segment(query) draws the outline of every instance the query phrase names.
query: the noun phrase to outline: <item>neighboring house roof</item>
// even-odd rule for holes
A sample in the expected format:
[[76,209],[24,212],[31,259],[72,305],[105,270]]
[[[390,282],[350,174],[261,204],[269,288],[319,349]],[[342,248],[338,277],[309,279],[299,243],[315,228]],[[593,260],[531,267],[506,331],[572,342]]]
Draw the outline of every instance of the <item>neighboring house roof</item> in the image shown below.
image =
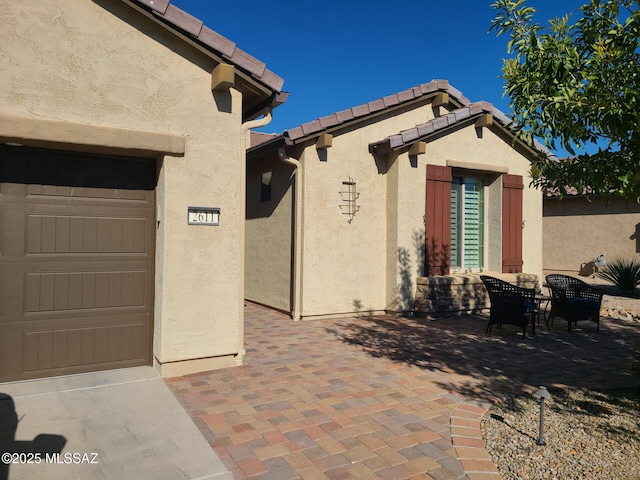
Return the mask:
[[545,197],[550,198],[559,198],[564,196],[575,197],[587,197],[592,196],[597,197],[602,195],[592,193],[594,191],[589,187],[584,187],[581,193],[575,187],[571,186],[566,186],[562,187],[564,189],[564,193],[561,193],[561,187],[557,187],[544,190]]
[[266,68],[266,64],[238,48],[235,43],[204,25],[202,21],[170,3],[170,0],[121,0],[137,9],[153,20],[163,25],[179,37],[197,47],[206,53],[237,68],[241,77],[240,88],[245,87],[247,98],[243,98],[245,105],[245,117],[254,117],[260,115],[266,107],[275,107],[285,102],[289,93],[281,91],[285,80]]
[[252,130],[250,137],[250,147],[253,147],[269,141],[275,138],[279,137],[279,134],[271,133],[272,134],[261,132],[257,132]]

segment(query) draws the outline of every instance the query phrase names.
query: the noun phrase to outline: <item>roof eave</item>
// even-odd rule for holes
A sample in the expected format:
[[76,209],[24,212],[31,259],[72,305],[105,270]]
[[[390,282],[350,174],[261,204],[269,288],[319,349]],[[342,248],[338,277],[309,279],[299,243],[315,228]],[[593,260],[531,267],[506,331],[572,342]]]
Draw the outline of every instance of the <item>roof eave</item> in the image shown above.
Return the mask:
[[[537,156],[551,154],[544,147],[537,142],[535,146],[531,147],[521,140],[517,138],[509,127],[511,119],[501,111],[488,102],[474,102],[428,122],[373,143],[369,144],[369,153],[377,155],[385,155],[393,151],[408,149],[417,142],[429,140],[437,136],[445,135],[456,129],[475,123],[478,128],[489,128],[513,142],[514,147],[530,158]],[[489,123],[485,117],[489,117]]]
[[416,103],[429,102],[442,93],[449,93],[448,103],[455,108],[460,108],[469,104],[469,100],[458,90],[453,87],[445,80],[433,80],[425,84],[422,84],[399,93],[394,94],[326,116],[284,131],[293,144],[303,143],[324,133],[331,133],[375,118]]
[[288,145],[287,140],[283,135],[278,135],[272,139],[254,146],[247,149],[246,153],[247,161],[249,161],[261,156],[272,151],[276,150],[280,147],[286,146]]
[[226,63],[234,66],[238,80],[236,88],[243,92],[251,95],[243,95],[243,104],[250,96],[254,101],[243,105],[243,120],[254,118],[264,112],[266,100],[273,102],[268,107],[275,108],[286,101],[287,93],[282,91],[284,80],[280,77],[267,69],[265,64],[257,59],[237,48],[235,43],[218,34],[203,24],[203,22],[171,4],[169,0],[120,0],[126,4],[169,31],[177,37],[194,47],[218,63]]

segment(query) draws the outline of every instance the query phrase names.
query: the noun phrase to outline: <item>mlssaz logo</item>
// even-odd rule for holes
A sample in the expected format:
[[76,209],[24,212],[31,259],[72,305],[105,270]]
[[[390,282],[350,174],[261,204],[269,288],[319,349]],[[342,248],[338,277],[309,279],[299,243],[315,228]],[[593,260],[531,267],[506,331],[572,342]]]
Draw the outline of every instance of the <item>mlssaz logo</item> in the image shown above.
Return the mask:
[[98,453],[77,453],[68,452],[63,454],[58,453],[46,454],[46,463],[69,464],[98,464]]

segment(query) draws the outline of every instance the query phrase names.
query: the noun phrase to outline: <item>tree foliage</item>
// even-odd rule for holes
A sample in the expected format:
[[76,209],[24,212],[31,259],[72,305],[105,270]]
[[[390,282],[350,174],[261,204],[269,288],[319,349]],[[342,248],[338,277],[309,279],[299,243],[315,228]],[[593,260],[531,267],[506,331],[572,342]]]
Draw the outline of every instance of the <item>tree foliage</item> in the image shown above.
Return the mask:
[[507,34],[511,37],[507,45],[509,58],[504,61],[502,74],[513,115],[513,128],[518,137],[530,144],[539,139],[551,150],[561,147],[571,154],[570,158],[558,160],[544,155],[533,162],[531,171],[534,186],[563,195],[566,187],[574,187],[578,192],[608,196],[619,195],[634,201],[640,201],[640,68],[639,41],[640,23],[639,0],[591,0],[580,8],[579,18],[574,21],[571,14],[550,20],[544,27],[534,21],[535,9],[527,5],[525,0],[496,0],[492,6],[497,12],[491,28],[499,35]]

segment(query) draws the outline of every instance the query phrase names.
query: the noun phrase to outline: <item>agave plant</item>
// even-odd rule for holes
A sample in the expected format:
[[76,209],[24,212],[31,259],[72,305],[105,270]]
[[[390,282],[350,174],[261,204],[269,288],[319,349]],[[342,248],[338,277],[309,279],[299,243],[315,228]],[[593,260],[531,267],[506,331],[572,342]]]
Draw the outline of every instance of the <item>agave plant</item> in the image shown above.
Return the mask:
[[598,276],[611,282],[619,288],[620,292],[624,295],[633,295],[636,286],[640,285],[640,259],[636,258],[616,258],[607,262],[606,265],[599,270]]

